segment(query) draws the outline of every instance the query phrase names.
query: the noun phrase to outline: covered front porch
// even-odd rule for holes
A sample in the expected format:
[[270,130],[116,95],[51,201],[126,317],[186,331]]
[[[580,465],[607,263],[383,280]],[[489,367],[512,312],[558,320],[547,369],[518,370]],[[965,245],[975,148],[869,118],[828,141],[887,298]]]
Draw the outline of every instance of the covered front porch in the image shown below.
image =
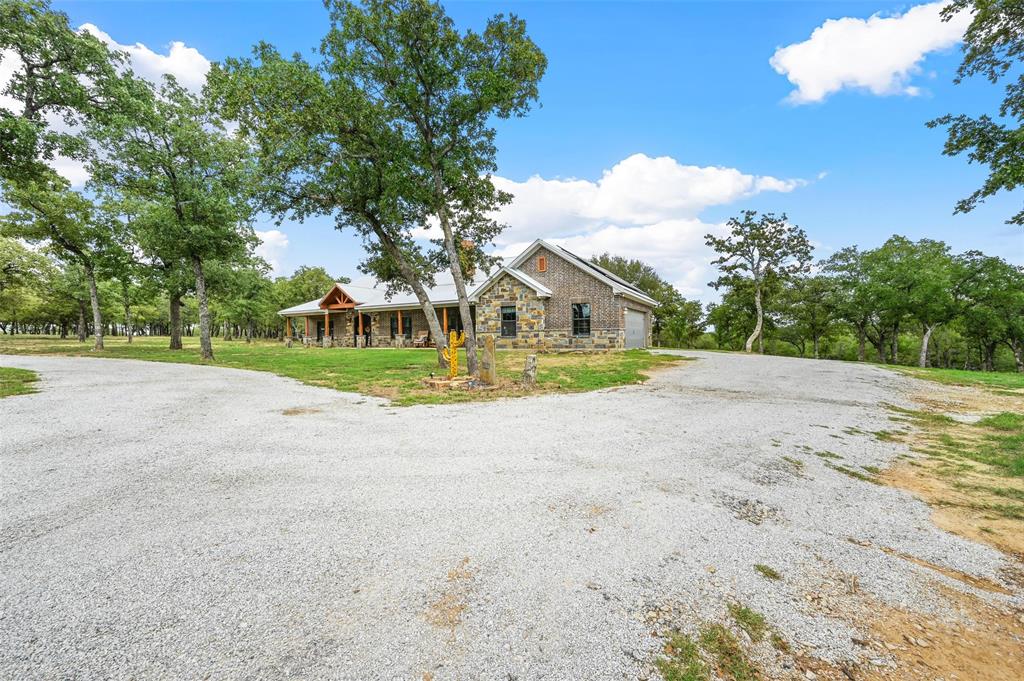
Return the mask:
[[[434,343],[423,311],[419,308],[371,309],[365,310],[353,307],[329,307],[322,310],[284,314],[284,338],[298,340],[308,345],[319,345],[327,347],[433,347]],[[437,307],[438,320],[445,335],[452,331],[462,331],[463,327],[457,306]],[[339,306],[345,303],[337,302],[331,304]]]

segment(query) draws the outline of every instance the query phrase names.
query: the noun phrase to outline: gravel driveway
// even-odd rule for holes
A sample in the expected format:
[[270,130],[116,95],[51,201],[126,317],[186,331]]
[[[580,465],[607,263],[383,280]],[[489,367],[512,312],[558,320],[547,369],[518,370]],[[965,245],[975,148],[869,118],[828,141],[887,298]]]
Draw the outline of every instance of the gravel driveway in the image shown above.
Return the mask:
[[[911,381],[873,366],[689,351],[700,360],[662,371],[647,384],[593,393],[452,406],[394,408],[374,399],[311,387],[265,373],[180,365],[84,358],[0,357],[0,364],[38,370],[40,393],[0,400],[0,677],[8,679],[101,678],[369,678],[633,679],[650,673],[649,661],[659,647],[645,616],[668,602],[694,619],[722,619],[726,603],[736,599],[762,612],[802,650],[830,661],[856,655],[851,625],[803,609],[803,594],[828,570],[859,576],[860,588],[882,601],[922,609],[942,607],[930,586],[941,575],[876,549],[883,546],[998,582],[1002,555],[934,528],[926,507],[899,491],[849,478],[808,451],[836,451],[848,465],[884,465],[901,450],[869,434],[892,426],[881,402],[900,402]],[[772,566],[787,578],[771,585],[751,568],[755,562]]]

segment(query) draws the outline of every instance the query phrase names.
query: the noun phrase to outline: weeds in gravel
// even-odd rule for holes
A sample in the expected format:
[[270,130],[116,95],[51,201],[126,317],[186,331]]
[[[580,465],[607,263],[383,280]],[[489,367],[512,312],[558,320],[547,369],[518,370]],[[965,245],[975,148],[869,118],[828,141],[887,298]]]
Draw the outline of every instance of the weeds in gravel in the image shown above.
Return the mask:
[[37,392],[37,390],[33,384],[38,381],[39,377],[37,373],[29,370],[16,368],[0,367],[0,398]]
[[664,656],[655,661],[655,665],[665,681],[706,681],[710,679],[710,674],[708,669],[701,658],[697,644],[688,636],[679,632],[672,632],[664,647]]
[[762,641],[767,628],[767,623],[763,615],[739,603],[730,603],[727,607],[730,614],[737,625],[750,637],[751,641],[756,643]]
[[814,452],[815,456],[825,459],[834,459],[838,460],[843,458],[842,456],[830,451],[824,450]]
[[753,569],[766,578],[772,580],[781,580],[782,576],[778,571],[768,565],[760,564],[754,564]]
[[731,681],[755,681],[761,678],[759,670],[749,659],[736,638],[726,627],[720,624],[710,624],[703,628],[700,635],[700,643],[704,650],[714,659],[716,672],[722,677]]
[[787,456],[782,456],[783,460],[790,464],[792,466],[798,471],[802,471],[804,467],[804,461],[795,458]]
[[845,466],[826,462],[826,466],[836,471],[855,479],[875,484],[879,484],[879,482],[873,475]]
[[770,636],[771,645],[778,651],[782,653],[790,653],[790,647],[787,641],[780,633],[773,631]]

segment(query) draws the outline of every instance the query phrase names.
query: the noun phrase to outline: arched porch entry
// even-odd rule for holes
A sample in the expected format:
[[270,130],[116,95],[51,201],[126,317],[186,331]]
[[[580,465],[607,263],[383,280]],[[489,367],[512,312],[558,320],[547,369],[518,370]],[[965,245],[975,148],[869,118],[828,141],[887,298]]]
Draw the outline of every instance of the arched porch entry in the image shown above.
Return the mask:
[[359,338],[363,337],[363,347],[370,347],[371,343],[371,318],[369,314],[355,312],[353,319],[353,347],[360,347]]

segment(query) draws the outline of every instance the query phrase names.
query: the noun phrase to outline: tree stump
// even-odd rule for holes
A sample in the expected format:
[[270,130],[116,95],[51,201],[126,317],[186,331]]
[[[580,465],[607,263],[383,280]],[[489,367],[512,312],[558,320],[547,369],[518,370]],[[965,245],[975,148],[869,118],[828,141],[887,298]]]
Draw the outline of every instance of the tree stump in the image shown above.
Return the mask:
[[526,356],[525,364],[522,377],[522,382],[524,387],[531,388],[536,385],[537,361],[537,355],[531,354]]
[[494,340],[493,336],[488,335],[484,337],[484,349],[480,372],[480,379],[487,384],[494,385],[497,381],[496,362]]

